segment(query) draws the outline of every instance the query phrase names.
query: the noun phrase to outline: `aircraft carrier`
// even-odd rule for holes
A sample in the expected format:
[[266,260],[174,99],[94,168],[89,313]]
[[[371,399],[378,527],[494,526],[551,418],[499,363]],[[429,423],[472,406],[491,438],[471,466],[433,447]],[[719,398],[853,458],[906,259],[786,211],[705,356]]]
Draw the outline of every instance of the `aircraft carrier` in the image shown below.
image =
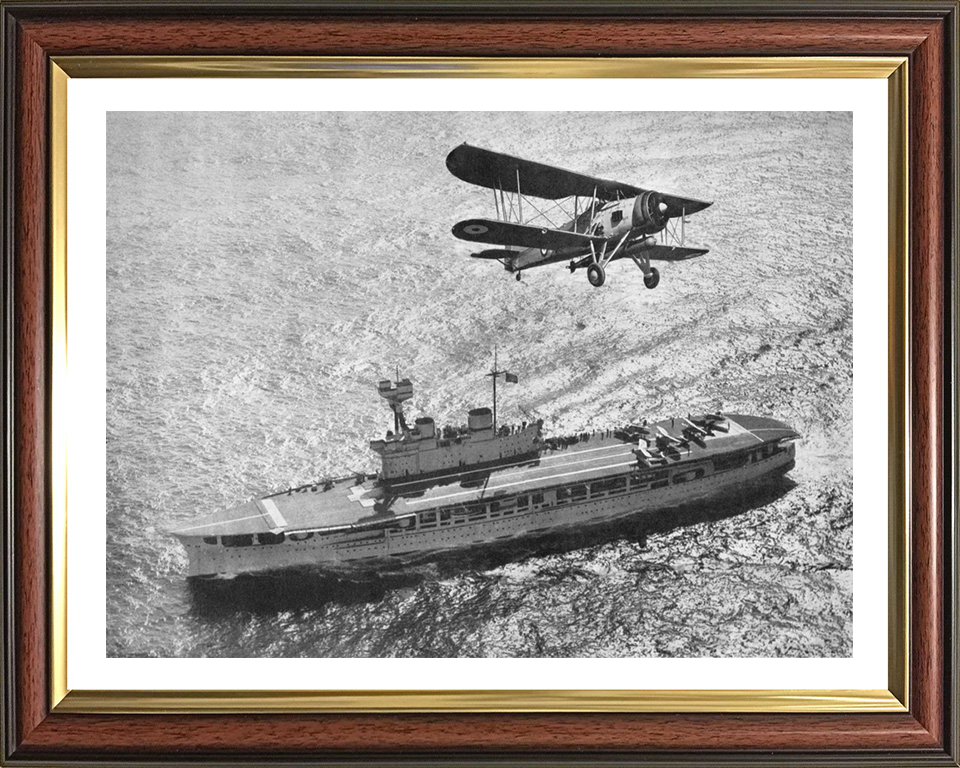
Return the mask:
[[403,417],[402,403],[414,394],[411,381],[381,381],[378,390],[394,412],[395,430],[369,445],[381,458],[381,472],[324,480],[279,492],[187,522],[171,533],[181,541],[189,555],[189,577],[213,577],[310,564],[327,565],[411,559],[444,550],[488,544],[512,538],[648,514],[745,488],[772,474],[787,472],[794,466],[796,431],[775,419],[733,414],[702,414],[565,437],[544,438],[541,421],[497,428],[494,407],[470,410],[466,426],[437,429],[432,419],[421,417],[410,428]]

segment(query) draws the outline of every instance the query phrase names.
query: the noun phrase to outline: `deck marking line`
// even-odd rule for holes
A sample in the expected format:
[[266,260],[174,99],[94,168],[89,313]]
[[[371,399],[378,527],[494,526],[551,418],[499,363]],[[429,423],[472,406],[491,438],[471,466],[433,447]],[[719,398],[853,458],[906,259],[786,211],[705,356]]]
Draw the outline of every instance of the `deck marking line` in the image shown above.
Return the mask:
[[[553,480],[559,478],[581,474],[600,470],[611,469],[636,464],[635,460],[616,464],[599,467],[593,467],[586,469],[544,477],[504,484],[486,489],[486,493],[517,485],[522,485],[531,482],[535,480],[540,482]],[[443,496],[404,502],[406,506],[440,501],[446,499],[467,495],[474,495],[476,491],[465,491]],[[482,495],[478,500],[483,499]],[[536,490],[531,490],[532,494]]]
[[[506,464],[502,464],[479,470],[474,470],[477,472],[502,470],[524,465],[536,461],[541,462],[598,451],[636,445],[632,443],[618,443],[612,445],[573,451],[566,451],[559,449],[551,455],[533,458]],[[467,470],[426,478],[430,481],[435,481],[462,476],[471,472]],[[396,488],[423,484],[424,480],[400,483],[392,483],[391,487]]]
[[743,434],[749,435],[759,442],[764,443],[764,440],[742,425],[732,419],[728,419],[730,429],[727,435],[732,437],[733,436]]
[[178,529],[177,531],[195,530],[196,529],[229,524],[242,521],[262,518],[262,514],[255,515],[249,516],[228,520],[224,520],[208,523],[196,525]]
[[287,527],[287,522],[274,502],[268,498],[257,500],[257,507],[268,517],[272,524],[272,532],[277,532]]
[[742,432],[749,435],[755,439],[759,442],[763,443],[765,441],[752,432],[754,431],[749,430],[741,425],[737,424],[737,425]]
[[[586,457],[582,459],[568,461],[548,467],[539,466],[523,470],[506,473],[500,476],[502,478],[511,477],[529,472],[534,473],[540,470],[544,470],[551,471],[565,467],[589,463],[594,463],[615,458],[620,455],[626,456],[632,454],[636,448],[635,446],[627,450],[613,456],[593,457]],[[580,452],[576,452],[566,458],[572,459],[576,459]]]
[[[608,455],[601,457],[587,457],[577,461],[568,461],[548,467],[544,466],[536,466],[521,470],[499,474],[497,479],[500,480],[520,475],[531,474],[530,480],[538,479],[536,473],[544,471],[552,472],[566,467],[585,464],[595,464],[604,461],[634,454],[635,448],[612,455]],[[571,459],[577,458],[578,452],[568,457]]]
[[569,451],[563,448],[559,448],[555,450],[548,456],[542,458],[543,461],[559,458],[563,458],[568,455],[573,454],[578,454],[589,453],[604,450],[608,450],[612,448],[620,448],[634,444],[631,442],[621,442],[599,447],[579,450]]

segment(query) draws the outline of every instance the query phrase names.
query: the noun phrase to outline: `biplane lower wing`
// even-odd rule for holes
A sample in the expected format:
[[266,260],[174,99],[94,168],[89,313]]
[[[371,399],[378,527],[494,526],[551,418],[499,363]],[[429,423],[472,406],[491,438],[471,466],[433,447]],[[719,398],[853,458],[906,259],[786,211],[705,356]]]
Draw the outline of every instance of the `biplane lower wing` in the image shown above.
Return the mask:
[[709,249],[678,246],[672,246],[659,244],[643,248],[643,255],[651,260],[670,261],[680,261],[704,255],[709,252]]
[[602,244],[605,238],[574,232],[485,219],[472,219],[459,222],[452,228],[453,235],[462,240],[498,245],[546,249],[589,247],[591,243]]

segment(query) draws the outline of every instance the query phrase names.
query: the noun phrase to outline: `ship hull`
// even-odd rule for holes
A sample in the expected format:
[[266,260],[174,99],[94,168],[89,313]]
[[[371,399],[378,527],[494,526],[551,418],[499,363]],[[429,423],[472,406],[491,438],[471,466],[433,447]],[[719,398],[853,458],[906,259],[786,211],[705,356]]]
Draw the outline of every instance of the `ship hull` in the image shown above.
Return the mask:
[[604,476],[602,484],[584,484],[583,496],[579,498],[562,488],[546,489],[541,493],[523,496],[525,508],[505,497],[496,506],[486,505],[481,519],[446,517],[439,511],[417,515],[386,529],[317,531],[286,536],[273,545],[232,547],[211,546],[194,536],[180,537],[189,557],[189,577],[226,576],[295,566],[357,564],[420,558],[435,553],[488,544],[579,526],[606,523],[626,518],[652,516],[667,509],[728,495],[740,489],[753,487],[764,478],[789,471],[795,463],[795,445],[791,442],[782,444],[771,443],[742,454],[743,461],[724,468],[708,460],[678,463],[664,468],[653,467]]

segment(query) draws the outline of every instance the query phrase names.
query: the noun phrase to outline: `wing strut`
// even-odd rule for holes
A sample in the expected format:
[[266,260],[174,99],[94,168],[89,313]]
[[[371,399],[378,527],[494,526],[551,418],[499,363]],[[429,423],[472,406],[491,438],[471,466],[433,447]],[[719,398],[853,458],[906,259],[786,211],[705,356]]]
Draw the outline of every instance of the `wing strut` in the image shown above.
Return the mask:
[[[630,234],[629,230],[623,236],[609,255],[601,258],[600,266],[605,267],[614,257],[626,241]],[[604,250],[605,252],[605,245]]]
[[519,167],[517,167],[516,172],[517,198],[519,215],[518,223],[523,223],[522,198],[520,183],[520,174]]
[[626,232],[621,238],[613,249],[608,255],[607,251],[610,241],[602,241],[599,256],[592,240],[589,244],[590,254],[578,260],[571,261],[569,268],[572,273],[577,269],[594,264],[604,268],[610,263],[628,239],[630,232]]

